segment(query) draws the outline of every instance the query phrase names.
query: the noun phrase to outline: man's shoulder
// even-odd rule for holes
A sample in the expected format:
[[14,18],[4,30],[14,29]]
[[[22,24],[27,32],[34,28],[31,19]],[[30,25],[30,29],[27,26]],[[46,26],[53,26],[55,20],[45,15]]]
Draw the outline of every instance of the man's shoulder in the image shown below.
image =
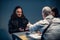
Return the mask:
[[44,20],[40,20],[34,24],[44,25],[49,24],[49,23],[45,18]]
[[54,18],[52,21],[53,22],[55,22],[58,23],[56,22],[60,23],[60,18]]

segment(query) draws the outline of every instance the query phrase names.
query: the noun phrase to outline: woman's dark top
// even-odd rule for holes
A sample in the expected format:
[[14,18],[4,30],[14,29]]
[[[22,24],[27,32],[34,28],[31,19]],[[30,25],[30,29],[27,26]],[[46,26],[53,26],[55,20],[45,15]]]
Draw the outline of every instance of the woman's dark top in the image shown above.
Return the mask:
[[21,28],[25,30],[23,31],[27,31],[24,29],[26,29],[28,22],[29,21],[25,18],[21,18],[17,17],[16,19],[10,19],[8,26],[9,26],[9,31],[10,35],[12,33],[18,32],[22,32],[18,29]]

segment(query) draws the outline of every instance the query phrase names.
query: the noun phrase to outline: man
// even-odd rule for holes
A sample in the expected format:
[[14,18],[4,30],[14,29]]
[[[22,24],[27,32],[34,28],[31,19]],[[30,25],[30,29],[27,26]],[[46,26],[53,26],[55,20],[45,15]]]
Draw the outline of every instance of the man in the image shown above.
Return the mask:
[[59,14],[57,8],[54,8],[53,6],[51,15],[55,16],[54,17],[51,22],[50,26],[47,27],[44,31],[42,35],[42,36],[41,40],[60,40],[60,19]]
[[51,14],[51,8],[47,6],[45,6],[42,10],[42,12],[43,20],[41,20],[30,26],[29,28],[31,32],[40,30],[41,34],[45,28],[49,25],[49,21],[47,20],[51,20],[53,17],[54,16],[48,14]]

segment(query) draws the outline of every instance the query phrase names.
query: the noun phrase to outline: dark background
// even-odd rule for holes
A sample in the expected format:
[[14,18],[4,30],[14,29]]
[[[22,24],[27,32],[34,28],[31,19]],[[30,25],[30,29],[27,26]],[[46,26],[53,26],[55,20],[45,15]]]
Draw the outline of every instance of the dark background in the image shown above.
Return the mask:
[[26,17],[32,24],[40,20],[41,19],[42,19],[41,11],[44,6],[51,6],[49,7],[53,6],[58,8],[60,14],[60,1],[58,0],[0,0],[0,40],[11,40],[11,38],[8,32],[8,22],[13,11],[15,7],[19,5],[20,6],[23,8],[24,14]]

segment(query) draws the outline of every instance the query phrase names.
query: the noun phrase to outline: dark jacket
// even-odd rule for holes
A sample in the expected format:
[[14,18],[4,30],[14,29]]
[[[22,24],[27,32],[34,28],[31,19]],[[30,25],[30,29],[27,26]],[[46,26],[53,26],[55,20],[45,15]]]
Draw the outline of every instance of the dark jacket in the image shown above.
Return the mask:
[[[9,33],[22,32],[18,29],[20,28],[24,29],[27,27],[28,21],[26,18],[17,18],[15,19],[10,19],[9,22],[8,26],[9,28]],[[23,30],[25,31],[27,30]]]

